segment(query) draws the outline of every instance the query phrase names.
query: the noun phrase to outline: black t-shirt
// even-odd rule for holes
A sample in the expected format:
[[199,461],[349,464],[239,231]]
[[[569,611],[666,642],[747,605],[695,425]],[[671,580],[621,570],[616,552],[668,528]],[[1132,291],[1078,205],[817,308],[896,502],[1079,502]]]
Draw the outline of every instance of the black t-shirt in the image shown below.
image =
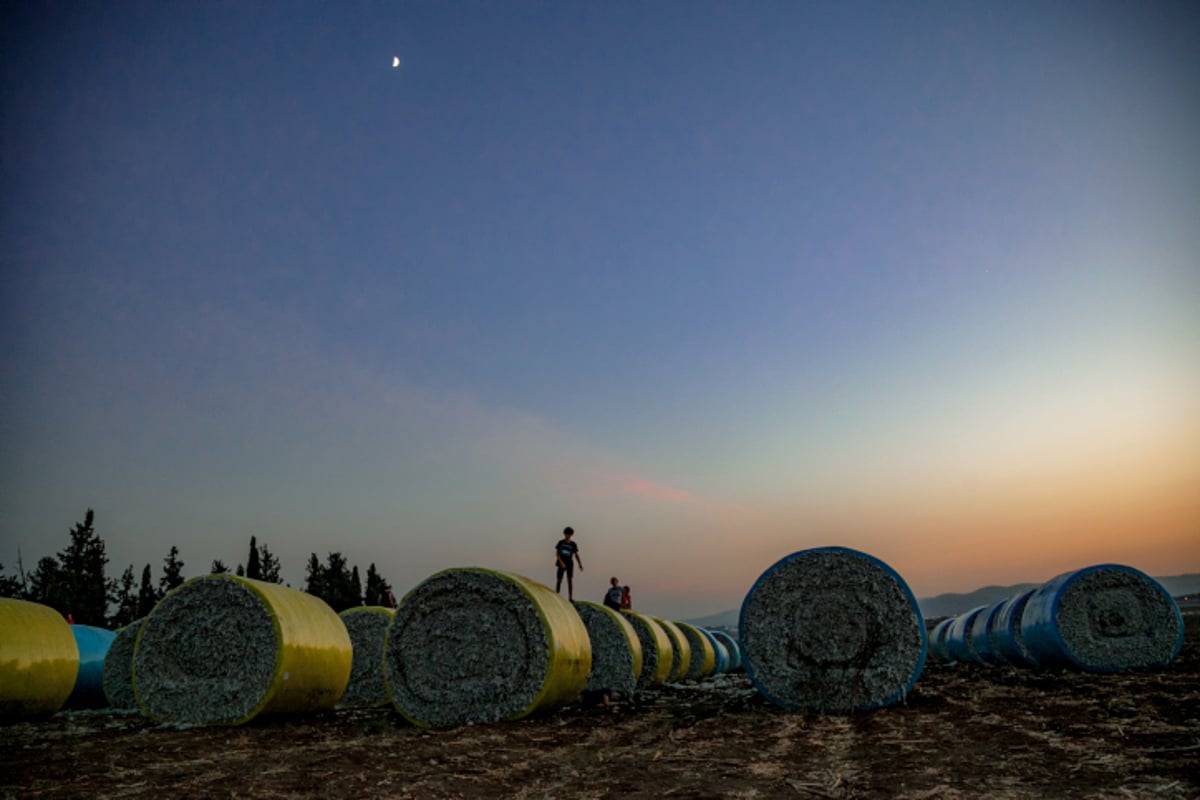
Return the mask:
[[564,538],[557,543],[556,548],[556,554],[566,567],[571,567],[573,562],[574,555],[578,552],[578,548],[577,544]]

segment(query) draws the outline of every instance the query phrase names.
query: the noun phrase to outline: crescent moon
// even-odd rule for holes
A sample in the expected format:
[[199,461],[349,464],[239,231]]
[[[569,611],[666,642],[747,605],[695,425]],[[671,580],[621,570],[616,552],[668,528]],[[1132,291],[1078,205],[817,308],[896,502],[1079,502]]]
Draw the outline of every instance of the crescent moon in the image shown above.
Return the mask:
[[394,55],[392,62],[392,67],[397,69],[400,65],[400,58],[395,56]]

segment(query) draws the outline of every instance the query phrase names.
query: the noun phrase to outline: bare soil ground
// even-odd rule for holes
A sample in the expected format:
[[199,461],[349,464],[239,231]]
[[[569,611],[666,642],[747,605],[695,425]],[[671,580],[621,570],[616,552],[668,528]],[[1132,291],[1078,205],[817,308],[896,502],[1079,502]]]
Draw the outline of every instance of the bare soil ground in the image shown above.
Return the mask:
[[745,677],[730,675],[692,685],[670,686],[611,707],[575,705],[547,717],[445,730],[417,730],[388,709],[257,720],[238,728],[180,728],[155,724],[139,716],[98,712],[60,713],[48,721],[0,727],[0,797],[59,798],[272,798],[778,798],[1200,798],[1200,615],[1188,614],[1188,639],[1180,656],[1168,667],[1150,672],[1111,676],[930,664],[904,705],[844,717],[781,711],[760,698]]

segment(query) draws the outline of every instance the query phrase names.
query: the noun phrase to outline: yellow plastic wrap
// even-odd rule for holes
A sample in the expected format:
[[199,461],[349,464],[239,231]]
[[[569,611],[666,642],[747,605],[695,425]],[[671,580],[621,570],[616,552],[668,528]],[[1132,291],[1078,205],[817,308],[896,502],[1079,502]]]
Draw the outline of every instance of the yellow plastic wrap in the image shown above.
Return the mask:
[[41,604],[10,598],[0,598],[0,719],[10,721],[48,716],[57,711],[70,695],[74,687],[79,667],[78,647],[69,625],[56,610]]
[[633,627],[625,617],[617,611],[600,606],[604,610],[618,623],[630,647],[633,664],[633,671],[635,676],[640,674],[643,664],[643,654],[641,644],[636,632]]
[[689,637],[689,644],[698,641],[702,647],[702,659],[700,669],[696,677],[706,677],[714,673],[716,666],[716,653],[711,641],[697,627],[685,622],[675,621],[675,625],[686,632],[691,631],[694,635]]
[[672,667],[666,679],[672,682],[677,681],[685,677],[690,666],[691,650],[687,637],[673,622],[659,617],[652,618],[661,625],[667,633],[673,648]]
[[352,664],[352,645],[347,631],[340,618],[327,603],[313,595],[278,584],[232,576],[260,596],[274,614],[280,648],[271,692],[259,709],[247,716],[247,720],[259,713],[293,712],[331,709],[341,697],[348,683]]
[[[649,685],[661,685],[666,682],[671,672],[673,656],[673,648],[669,637],[664,628],[653,617],[626,609],[620,612],[643,621],[653,637],[657,659],[655,671],[649,681]],[[643,641],[643,658],[646,658],[645,650]]]
[[586,685],[591,666],[591,647],[586,628],[572,604],[544,585],[524,577],[509,573],[493,572],[498,576],[518,585],[535,606],[545,623],[548,644],[550,648],[550,661],[545,682],[541,690],[529,706],[511,719],[519,719],[537,710],[547,710],[569,703],[578,698]]
[[[226,574],[195,577],[172,591],[155,607],[140,630],[134,654],[134,693],[143,712],[157,721],[239,725],[263,713],[302,712],[333,708],[346,688],[352,666],[352,645],[345,627],[338,615],[318,597],[277,584]],[[236,637],[265,637],[270,640],[257,642],[254,648],[243,647]],[[265,685],[256,678],[271,670]],[[263,613],[273,630],[264,631]],[[239,664],[239,657],[251,660]]]

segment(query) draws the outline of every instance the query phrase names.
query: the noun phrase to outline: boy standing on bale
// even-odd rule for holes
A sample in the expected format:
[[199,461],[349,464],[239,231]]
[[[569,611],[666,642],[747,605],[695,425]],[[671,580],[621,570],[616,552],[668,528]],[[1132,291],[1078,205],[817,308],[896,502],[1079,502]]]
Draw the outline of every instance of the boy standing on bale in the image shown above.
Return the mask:
[[577,560],[581,572],[584,570],[577,546],[572,540],[574,530],[569,526],[563,529],[563,539],[558,542],[555,548],[557,569],[556,592],[561,594],[561,586],[564,572],[567,576],[569,600],[573,602],[573,580],[574,564]]

